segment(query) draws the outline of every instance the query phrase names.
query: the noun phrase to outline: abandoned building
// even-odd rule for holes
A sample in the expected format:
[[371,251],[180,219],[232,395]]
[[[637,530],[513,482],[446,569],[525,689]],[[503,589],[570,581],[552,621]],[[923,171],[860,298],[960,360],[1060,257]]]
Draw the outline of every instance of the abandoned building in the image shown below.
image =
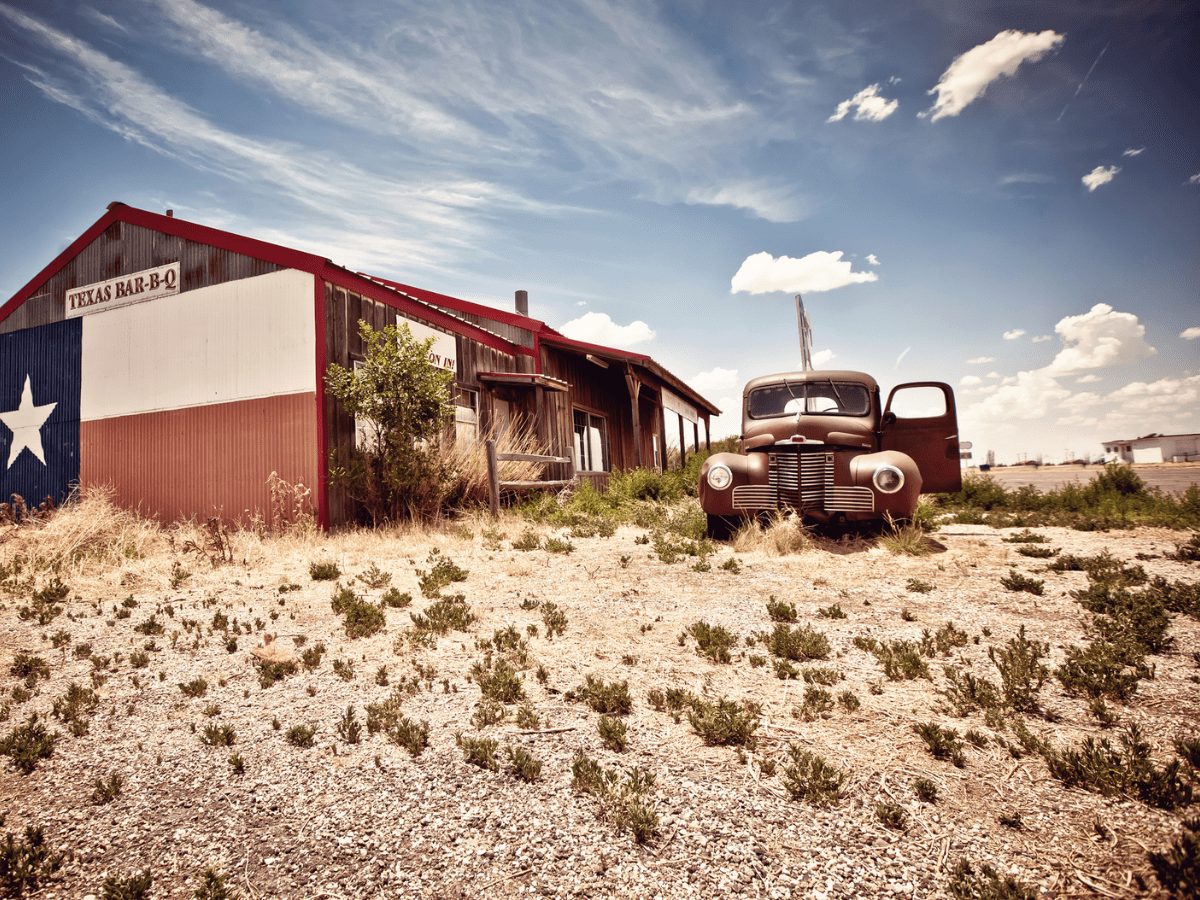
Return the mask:
[[1135,463],[1185,462],[1200,459],[1200,434],[1164,435],[1156,433],[1133,439],[1104,441],[1104,462]]
[[[451,439],[473,441],[518,420],[533,429],[548,454],[574,458],[578,475],[605,486],[609,472],[641,466],[662,470],[670,437],[696,448],[719,409],[648,356],[573,340],[528,315],[526,292],[518,291],[513,313],[347,270],[315,255],[114,202],[101,218],[0,308],[0,476],[0,499],[62,500],[76,484],[110,484],[119,504],[165,520],[216,515],[231,519],[270,514],[269,474],[312,488],[314,512],[323,528],[354,521],[353,503],[326,478],[330,452],[355,441],[355,423],[325,390],[324,374],[331,362],[348,368],[366,356],[356,325],[360,319],[376,327],[405,322],[417,338],[433,338],[431,361],[454,371],[456,414]],[[550,466],[547,478],[565,478],[564,466]]]

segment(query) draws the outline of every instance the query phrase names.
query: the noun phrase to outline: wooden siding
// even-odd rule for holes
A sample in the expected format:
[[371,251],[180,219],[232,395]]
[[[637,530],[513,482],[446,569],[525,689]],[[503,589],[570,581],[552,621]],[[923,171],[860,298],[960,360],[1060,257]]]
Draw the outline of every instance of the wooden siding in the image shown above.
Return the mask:
[[571,387],[567,393],[551,392],[546,393],[547,429],[546,436],[550,452],[565,455],[573,446],[573,410],[578,408],[604,416],[607,422],[610,470],[630,469],[636,466],[632,434],[632,406],[623,368],[615,364],[606,369],[593,364],[581,356],[543,346],[543,374],[567,383]]
[[174,262],[180,262],[181,292],[278,271],[282,266],[240,254],[184,239],[125,222],[115,221],[52,277],[32,296],[0,323],[0,333],[56,322],[65,318],[65,293],[71,289]]
[[[326,281],[325,285],[326,327],[326,357],[328,363],[350,368],[354,359],[364,359],[365,348],[357,330],[357,322],[362,318],[378,330],[399,320],[397,309]],[[481,413],[487,408],[487,388],[479,384],[477,375],[482,372],[533,372],[534,359],[524,354],[516,356],[489,347],[461,334],[456,334],[457,364],[456,381],[459,385],[480,391]],[[326,394],[324,417],[327,445],[329,453],[345,454],[353,445],[355,436],[353,420],[335,398]],[[330,526],[352,523],[356,517],[354,505],[344,491],[330,483],[327,488]],[[425,319],[404,316],[433,328],[437,327]]]
[[307,393],[83,422],[80,426],[80,482],[85,485],[111,485],[116,503],[168,522],[180,517],[219,515],[228,521],[270,514],[270,498],[267,480],[272,471],[290,483],[314,487],[317,479],[316,396]]

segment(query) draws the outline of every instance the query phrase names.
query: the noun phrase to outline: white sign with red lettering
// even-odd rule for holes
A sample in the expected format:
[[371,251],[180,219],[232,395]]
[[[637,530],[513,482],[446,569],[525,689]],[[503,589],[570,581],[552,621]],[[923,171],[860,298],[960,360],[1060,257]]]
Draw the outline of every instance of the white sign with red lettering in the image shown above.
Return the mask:
[[180,279],[180,262],[169,264],[77,288],[68,289],[65,296],[65,314],[67,318],[75,317],[178,294]]
[[397,322],[397,326],[404,324],[408,325],[412,337],[418,340],[434,339],[429,351],[429,360],[435,367],[447,369],[453,372],[457,372],[457,344],[455,336],[432,328],[421,323],[399,316]]

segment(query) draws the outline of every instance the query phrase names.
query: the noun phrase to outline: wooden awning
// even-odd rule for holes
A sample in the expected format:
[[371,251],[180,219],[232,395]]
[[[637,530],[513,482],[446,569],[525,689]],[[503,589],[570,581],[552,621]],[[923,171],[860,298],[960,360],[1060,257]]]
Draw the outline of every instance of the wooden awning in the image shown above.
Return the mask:
[[492,373],[478,373],[477,380],[481,383],[493,385],[500,385],[517,388],[532,388],[541,387],[548,390],[563,392],[569,391],[569,385],[563,381],[539,374],[513,373]]

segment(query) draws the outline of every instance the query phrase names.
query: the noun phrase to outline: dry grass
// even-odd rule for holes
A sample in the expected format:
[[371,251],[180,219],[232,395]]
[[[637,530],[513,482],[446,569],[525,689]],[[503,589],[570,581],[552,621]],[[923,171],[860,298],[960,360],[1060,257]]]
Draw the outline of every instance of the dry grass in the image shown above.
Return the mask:
[[733,550],[738,553],[761,552],[769,556],[781,557],[804,553],[815,546],[809,529],[803,524],[799,517],[776,510],[771,512],[769,519],[762,524],[755,520],[750,520],[738,530],[732,541]]
[[[494,436],[494,432],[481,431],[476,442],[469,446],[458,442],[444,452],[445,458],[454,474],[454,485],[449,494],[459,499],[460,504],[485,506],[489,503],[488,480],[485,441]],[[497,440],[497,452],[502,453],[516,453],[548,455],[548,450],[537,438],[535,431],[529,423],[517,418]],[[501,461],[498,465],[500,481],[533,481],[543,479],[544,466],[540,463]]]

